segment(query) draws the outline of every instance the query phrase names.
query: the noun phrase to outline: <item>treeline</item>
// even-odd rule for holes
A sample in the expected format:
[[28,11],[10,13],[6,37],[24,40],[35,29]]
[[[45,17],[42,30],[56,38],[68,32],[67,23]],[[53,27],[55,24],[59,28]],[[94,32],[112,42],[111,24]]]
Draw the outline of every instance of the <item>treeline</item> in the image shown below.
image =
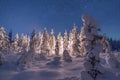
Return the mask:
[[116,40],[111,38],[108,38],[108,40],[111,46],[112,51],[120,51],[120,40]]

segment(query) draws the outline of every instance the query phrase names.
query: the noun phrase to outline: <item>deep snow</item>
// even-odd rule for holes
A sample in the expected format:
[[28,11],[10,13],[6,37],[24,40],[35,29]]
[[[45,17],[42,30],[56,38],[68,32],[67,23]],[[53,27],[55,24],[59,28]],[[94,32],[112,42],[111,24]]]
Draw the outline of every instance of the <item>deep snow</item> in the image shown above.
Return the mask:
[[[5,60],[3,65],[1,66],[0,67],[0,80],[82,80],[80,79],[81,73],[80,75],[81,71],[84,71],[83,63],[84,61],[84,57],[77,57],[79,58],[74,57],[72,58],[72,62],[66,62],[62,59],[60,60],[61,64],[56,66],[57,65],[47,65],[47,63],[49,63],[53,61],[53,57],[47,57],[47,59],[45,60],[41,60],[37,59],[31,63],[30,63],[23,67],[19,66],[16,64],[17,60],[20,56],[20,54],[9,54],[5,55],[6,60]],[[105,73],[99,76],[99,79],[96,80],[120,80],[120,68],[111,68],[107,63],[107,56],[106,58],[107,53],[101,53],[100,55],[101,59],[101,63],[102,65],[105,69]],[[120,61],[120,53],[118,52],[114,52],[119,61]]]

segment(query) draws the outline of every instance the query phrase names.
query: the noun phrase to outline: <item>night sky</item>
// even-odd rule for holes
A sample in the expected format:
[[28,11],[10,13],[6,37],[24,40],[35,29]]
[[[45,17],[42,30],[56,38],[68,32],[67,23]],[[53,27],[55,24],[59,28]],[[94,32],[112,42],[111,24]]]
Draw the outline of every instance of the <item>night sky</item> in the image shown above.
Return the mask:
[[21,34],[22,33],[29,34],[35,27],[37,30],[38,31],[43,31],[43,28],[46,27],[49,32],[51,28],[53,28],[55,32],[55,34],[59,34],[57,33],[60,32],[64,33],[65,29],[66,30],[69,32],[72,28],[74,23],[78,26],[78,30],[80,30],[82,23],[81,18],[82,14],[87,13],[96,18],[98,21],[102,30],[103,33],[104,31],[107,35],[108,36],[116,39],[120,39],[120,0],[0,0],[0,26],[4,26],[7,31],[8,32],[11,28],[14,34],[17,33]]

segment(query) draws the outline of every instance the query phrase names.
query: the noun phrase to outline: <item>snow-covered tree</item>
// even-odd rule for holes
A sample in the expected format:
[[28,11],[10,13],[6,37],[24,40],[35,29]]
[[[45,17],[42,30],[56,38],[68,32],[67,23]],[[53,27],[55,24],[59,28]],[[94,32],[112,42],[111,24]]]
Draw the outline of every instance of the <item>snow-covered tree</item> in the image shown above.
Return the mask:
[[33,61],[34,61],[35,49],[34,45],[35,46],[34,40],[36,40],[35,34],[35,30],[34,29],[31,35],[33,35],[31,37],[31,41],[30,38],[28,36],[22,35],[21,38],[20,45],[22,48],[21,55],[17,62],[17,64],[20,68],[24,68],[25,66],[29,64]]
[[52,28],[49,38],[50,51],[50,55],[55,55],[55,48],[56,42],[53,29]]
[[[77,44],[79,38],[78,38],[78,31],[77,31],[77,26],[74,24],[72,31],[70,32],[70,37],[69,37],[69,51],[70,51],[70,53],[72,56],[76,56],[76,54],[78,54],[78,49],[77,48],[79,47],[78,45],[79,45],[79,43]],[[76,44],[77,44],[77,45]],[[78,47],[77,46],[78,46]]]
[[[101,64],[100,66],[100,61],[99,54],[103,51],[103,47],[102,42],[101,43],[102,38],[98,33],[98,32],[100,29],[98,28],[98,24],[95,19],[94,19],[90,16],[86,14],[85,14],[82,16],[83,26],[81,30],[81,41],[82,45],[80,46],[84,47],[84,53],[85,51],[84,55],[86,55],[86,60],[85,58],[84,66],[86,71],[82,71],[81,73],[81,77],[82,79],[80,80],[96,80],[98,75],[104,73],[104,68],[102,68]],[[84,42],[84,46],[83,44]]]
[[69,44],[68,40],[68,36],[67,31],[65,31],[63,39],[63,48],[64,50],[68,50],[68,44]]
[[73,50],[73,36],[71,31],[69,37],[69,41],[68,48],[71,56],[72,56],[74,51]]
[[69,55],[68,44],[69,44],[68,39],[67,31],[65,31],[63,39],[63,47],[64,51],[63,52],[63,60],[67,62],[71,62],[72,60],[70,54]]
[[4,27],[1,27],[0,30],[0,51],[5,52],[9,51],[8,50],[9,42],[9,38],[5,33]]
[[12,41],[12,30],[10,30],[8,34],[10,44]]
[[35,54],[36,52],[36,44],[37,42],[36,31],[34,28],[31,34],[30,45],[30,51]]
[[59,53],[57,54],[62,55],[63,53],[63,36],[62,38],[61,33],[59,33],[57,37],[58,44],[59,48]]
[[50,49],[49,40],[49,36],[47,31],[45,27],[44,29],[43,38],[42,40],[41,51],[42,49],[41,53],[45,55],[49,55]]
[[[29,49],[30,42],[30,38],[26,35],[22,34],[20,38],[19,45],[21,53],[22,51],[25,52],[23,51],[28,51]],[[33,49],[33,48],[32,47],[32,49]]]
[[77,33],[76,32],[75,37],[73,47],[74,54],[76,57],[80,56],[80,43],[79,34]]
[[36,46],[35,50],[37,54],[38,52],[40,55],[41,50],[42,38],[43,35],[42,35],[40,31],[37,37]]
[[19,39],[19,35],[17,33],[14,38],[14,42],[12,44],[13,49],[14,53],[17,53],[19,50],[19,45],[18,47]]
[[58,40],[56,40],[55,51],[55,55],[57,55],[58,57],[59,53],[59,44]]

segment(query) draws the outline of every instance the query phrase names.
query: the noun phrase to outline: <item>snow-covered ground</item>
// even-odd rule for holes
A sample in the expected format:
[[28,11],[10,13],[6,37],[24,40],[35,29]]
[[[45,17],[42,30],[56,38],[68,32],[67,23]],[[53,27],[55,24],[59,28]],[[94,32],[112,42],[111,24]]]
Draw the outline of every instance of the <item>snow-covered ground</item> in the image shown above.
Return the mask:
[[[81,71],[85,70],[84,69],[83,63],[84,61],[84,57],[72,58],[72,62],[66,62],[61,59],[61,64],[57,66],[51,65],[47,65],[47,63],[51,63],[49,62],[53,61],[53,57],[49,57],[45,60],[40,60],[38,59],[29,64],[23,68],[22,68],[16,64],[16,62],[19,56],[18,54],[9,54],[5,56],[6,59],[3,65],[1,66],[0,67],[0,80],[82,80],[80,79]],[[103,65],[105,69],[105,73],[101,75],[100,75],[98,80],[120,80],[120,68],[112,68],[105,62],[107,62],[106,59],[107,61],[106,54],[108,53],[101,53],[100,58],[101,56],[101,64]],[[115,54],[120,61],[120,53],[115,53]]]

